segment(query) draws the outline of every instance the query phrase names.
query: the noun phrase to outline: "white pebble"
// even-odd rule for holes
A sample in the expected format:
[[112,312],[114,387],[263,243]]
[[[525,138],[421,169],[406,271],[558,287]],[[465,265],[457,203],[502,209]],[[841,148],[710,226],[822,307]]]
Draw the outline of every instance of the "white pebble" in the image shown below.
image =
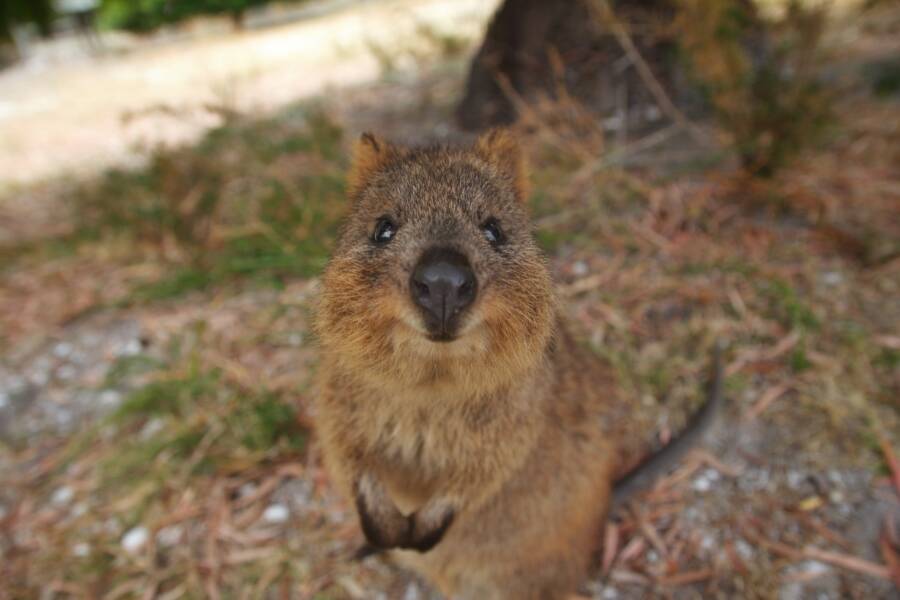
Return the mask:
[[85,557],[89,555],[91,549],[89,544],[84,542],[80,542],[75,545],[72,550],[73,555],[77,557]]
[[54,347],[53,351],[54,355],[60,358],[64,358],[68,357],[71,353],[73,348],[71,344],[67,342],[61,342]]
[[830,568],[825,564],[821,562],[813,560],[809,560],[804,562],[800,565],[799,570],[806,573],[816,575],[821,575],[829,572]]
[[692,484],[692,488],[696,491],[701,492],[706,492],[710,490],[712,486],[711,481],[704,475],[700,475],[694,480]]
[[121,542],[124,550],[130,553],[135,553],[145,546],[149,538],[149,532],[147,528],[142,526],[138,526],[128,531],[123,537]]
[[114,408],[121,402],[121,394],[115,390],[108,389],[100,393],[99,400],[101,405],[106,408]]
[[67,380],[71,379],[76,375],[77,371],[74,366],[69,364],[65,364],[57,368],[56,373],[56,377],[61,380]]
[[263,520],[268,523],[275,524],[283,523],[287,521],[289,517],[289,510],[285,505],[279,504],[272,504],[266,508],[262,516]]
[[839,285],[843,280],[843,276],[840,272],[834,271],[828,271],[823,274],[822,277],[823,282],[827,285],[834,286]]
[[56,505],[61,505],[66,504],[71,501],[74,496],[74,490],[68,486],[64,486],[55,490],[50,501]]
[[180,542],[182,537],[182,527],[177,525],[172,525],[163,528],[158,531],[156,537],[157,542],[160,546],[167,547],[174,546]]
[[146,440],[151,438],[164,429],[165,425],[164,421],[159,418],[153,418],[146,423],[140,432],[141,439]]
[[140,353],[142,348],[141,346],[140,339],[134,338],[124,344],[120,349],[120,356],[134,356]]
[[407,587],[405,591],[403,596],[403,600],[419,600],[421,595],[418,586],[414,583],[410,583]]
[[575,262],[572,266],[572,271],[575,276],[581,277],[585,276],[589,272],[589,268],[586,262],[581,260]]
[[795,490],[799,489],[803,485],[806,480],[805,474],[799,471],[792,470],[787,473],[787,482],[789,487]]
[[254,482],[249,482],[244,484],[239,488],[238,495],[241,499],[252,495],[257,491],[257,486]]
[[0,409],[2,409],[6,408],[9,404],[9,394],[3,391],[0,391]]

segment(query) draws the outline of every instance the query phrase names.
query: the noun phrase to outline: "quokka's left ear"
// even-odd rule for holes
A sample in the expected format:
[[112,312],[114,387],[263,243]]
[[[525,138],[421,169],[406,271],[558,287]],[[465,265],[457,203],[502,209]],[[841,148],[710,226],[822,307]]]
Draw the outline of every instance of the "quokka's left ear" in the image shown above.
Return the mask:
[[347,182],[350,196],[353,197],[362,190],[377,172],[381,170],[391,162],[399,158],[404,154],[402,149],[367,132],[362,134],[358,141],[354,144],[353,156]]
[[477,155],[497,169],[513,186],[517,198],[521,201],[526,201],[530,191],[526,159],[515,136],[509,131],[505,129],[494,129],[479,137],[475,144],[475,151]]

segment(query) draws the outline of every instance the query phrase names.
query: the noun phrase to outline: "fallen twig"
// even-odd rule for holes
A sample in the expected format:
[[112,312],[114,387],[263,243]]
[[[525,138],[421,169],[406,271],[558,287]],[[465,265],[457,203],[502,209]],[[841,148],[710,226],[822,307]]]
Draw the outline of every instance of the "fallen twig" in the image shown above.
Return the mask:
[[878,438],[879,445],[891,473],[891,480],[896,492],[900,497],[900,464],[889,443],[885,437],[879,433]]
[[698,142],[705,145],[709,144],[709,138],[678,109],[669,97],[643,57],[638,50],[627,30],[618,18],[607,0],[591,0],[587,4],[596,19],[602,23],[608,24],[613,34],[634,65],[640,77],[656,101],[660,109],[679,125],[689,132]]
[[751,421],[755,419],[767,409],[772,404],[779,398],[792,388],[791,384],[783,383],[771,387],[762,394],[759,399],[747,412],[743,418],[747,421]]
[[895,585],[900,589],[900,556],[891,543],[888,537],[887,531],[884,531],[879,541],[879,546],[882,556],[886,563],[891,577]]
[[661,577],[657,580],[661,585],[670,586],[680,586],[687,585],[710,579],[715,575],[714,571],[708,568],[691,571],[687,571],[667,576]]
[[805,558],[816,560],[859,573],[882,579],[890,579],[890,574],[887,566],[849,555],[825,550],[812,546],[806,546],[801,549],[792,547],[782,543],[765,538],[744,523],[742,529],[745,536],[753,542],[777,554],[793,560],[799,560]]
[[604,534],[603,553],[601,567],[601,572],[605,574],[609,572],[615,559],[619,544],[619,528],[617,524],[611,522],[606,525]]

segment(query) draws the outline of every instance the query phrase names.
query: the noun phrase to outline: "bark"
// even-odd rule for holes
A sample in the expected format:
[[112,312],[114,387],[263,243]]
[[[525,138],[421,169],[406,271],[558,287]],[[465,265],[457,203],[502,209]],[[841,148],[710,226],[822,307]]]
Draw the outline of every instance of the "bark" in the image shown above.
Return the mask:
[[[510,91],[528,101],[540,95],[555,97],[561,88],[589,108],[600,113],[609,113],[622,103],[623,89],[630,107],[647,100],[646,92],[608,25],[595,19],[584,0],[505,0],[493,17],[481,46],[471,63],[464,97],[458,107],[457,118],[465,129],[479,129],[513,122],[517,115]],[[671,0],[621,0],[613,4],[618,19],[626,24],[640,53],[653,68],[656,75],[667,87],[673,87],[674,43],[669,26],[675,13]]]

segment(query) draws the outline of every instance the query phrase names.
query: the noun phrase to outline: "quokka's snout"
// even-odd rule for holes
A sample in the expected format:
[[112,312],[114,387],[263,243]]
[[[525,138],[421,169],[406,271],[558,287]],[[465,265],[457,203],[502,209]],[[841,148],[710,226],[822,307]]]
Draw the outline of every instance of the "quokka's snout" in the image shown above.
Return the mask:
[[463,253],[453,249],[441,247],[435,247],[426,250],[416,264],[411,274],[409,282],[410,295],[414,304],[418,307],[430,340],[440,342],[451,341],[456,337],[464,313],[475,301],[478,291],[478,280],[469,260]]

